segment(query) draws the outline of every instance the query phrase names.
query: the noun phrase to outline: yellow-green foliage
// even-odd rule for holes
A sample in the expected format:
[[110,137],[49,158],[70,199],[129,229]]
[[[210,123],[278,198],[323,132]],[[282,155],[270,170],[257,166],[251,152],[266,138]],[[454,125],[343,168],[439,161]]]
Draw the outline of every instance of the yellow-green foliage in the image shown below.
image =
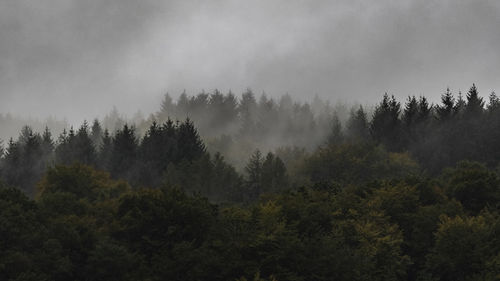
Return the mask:
[[329,182],[333,181],[352,184],[355,183],[360,183],[375,179],[398,178],[418,173],[418,165],[410,157],[407,153],[389,153],[382,147],[367,143],[345,143],[341,144],[331,144],[321,148],[314,153],[306,162],[304,173],[308,174],[313,182]]

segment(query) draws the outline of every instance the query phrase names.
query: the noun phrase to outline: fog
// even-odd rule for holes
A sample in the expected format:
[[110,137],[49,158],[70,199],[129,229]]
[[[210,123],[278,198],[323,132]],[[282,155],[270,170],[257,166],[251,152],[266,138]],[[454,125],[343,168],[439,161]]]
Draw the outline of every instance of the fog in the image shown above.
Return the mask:
[[316,95],[334,101],[375,103],[385,91],[401,99],[408,95],[424,95],[435,102],[448,85],[455,91],[465,91],[475,82],[484,96],[498,87],[499,65],[500,22],[498,1],[365,1],[195,1],[110,0],[98,1],[55,0],[51,1],[31,0],[4,1],[0,2],[0,113],[43,119],[49,115],[75,123],[95,117],[102,117],[114,107],[132,116],[138,109],[147,114],[158,110],[160,100],[167,91],[175,98],[184,90],[193,95],[205,90],[233,91],[238,94],[250,87],[257,93],[265,92],[273,98],[287,93],[297,100],[309,101]]

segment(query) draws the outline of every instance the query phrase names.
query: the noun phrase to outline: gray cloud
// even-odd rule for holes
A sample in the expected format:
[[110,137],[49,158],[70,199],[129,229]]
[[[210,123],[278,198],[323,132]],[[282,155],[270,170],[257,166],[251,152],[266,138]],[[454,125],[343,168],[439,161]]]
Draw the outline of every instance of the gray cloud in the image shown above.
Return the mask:
[[0,111],[36,116],[55,114],[77,120],[103,114],[114,105],[131,113],[138,109],[155,110],[160,96],[167,90],[175,95],[184,89],[192,93],[216,88],[238,92],[248,87],[274,95],[288,93],[306,100],[316,93],[327,98],[375,103],[385,91],[401,97],[412,94],[425,94],[435,101],[447,86],[465,91],[475,81],[484,96],[499,86],[498,80],[500,76],[498,47],[500,42],[500,3],[496,1],[419,1],[415,0],[343,1],[192,1],[114,0],[92,1],[62,0],[43,1],[39,0],[0,1]]

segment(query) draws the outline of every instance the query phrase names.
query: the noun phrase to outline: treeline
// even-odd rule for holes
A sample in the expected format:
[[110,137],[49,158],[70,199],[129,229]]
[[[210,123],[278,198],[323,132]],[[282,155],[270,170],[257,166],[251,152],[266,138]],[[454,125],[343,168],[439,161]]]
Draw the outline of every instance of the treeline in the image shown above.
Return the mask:
[[[435,105],[430,105],[425,97],[416,98],[415,96],[409,97],[403,107],[396,99],[385,94],[382,101],[376,107],[370,122],[366,121],[367,117],[361,108],[350,116],[345,133],[347,137],[358,136],[365,136],[364,138],[382,145],[392,152],[408,151],[421,165],[425,170],[433,174],[437,174],[444,168],[455,164],[463,159],[479,161],[495,169],[500,162],[500,151],[496,148],[500,140],[500,101],[494,92],[490,95],[488,104],[479,96],[477,88],[473,85],[464,98],[460,92],[456,99],[448,88],[441,98],[441,104]],[[335,135],[337,139],[342,139],[342,132],[338,131]]]
[[[246,159],[243,171],[236,170],[220,153],[210,152],[191,119],[183,121],[162,120],[158,114],[144,131],[126,123],[111,133],[97,121],[64,131],[55,139],[47,127],[41,134],[25,126],[17,139],[8,142],[0,162],[3,183],[0,188],[0,280],[447,280],[497,280],[500,273],[500,242],[497,234],[500,229],[500,180],[496,147],[499,140],[495,128],[500,125],[499,101],[493,93],[487,107],[473,85],[464,99],[460,93],[456,100],[449,90],[442,97],[442,104],[431,106],[424,97],[410,97],[403,107],[394,97],[385,95],[370,117],[362,107],[356,107],[344,123],[333,111],[320,146],[312,149],[296,146],[285,146],[267,153],[256,150]],[[244,129],[230,138],[245,139]],[[236,123],[244,119],[239,111]],[[266,126],[274,125],[272,117]]]
[[316,96],[311,102],[299,102],[287,94],[275,99],[270,97],[263,93],[259,96],[249,89],[238,97],[231,92],[225,93],[215,90],[210,93],[204,92],[194,95],[189,95],[184,92],[174,101],[169,94],[165,95],[160,105],[160,109],[137,126],[139,131],[144,131],[154,119],[163,123],[169,118],[182,120],[189,118],[194,121],[201,135],[206,142],[207,149],[213,153],[218,152],[222,153],[230,163],[234,165],[238,170],[243,171],[246,161],[255,150],[271,151],[284,146],[300,147],[310,151],[323,143],[330,131],[332,119],[346,120],[349,113],[348,107],[340,103],[332,105]]
[[500,141],[500,101],[494,92],[490,94],[487,101],[480,96],[474,84],[464,96],[460,91],[456,96],[448,89],[443,93],[439,104],[432,104],[424,97],[409,96],[402,104],[393,97],[385,94],[381,102],[373,107],[355,106],[349,110],[346,105],[338,104],[333,106],[317,97],[310,103],[302,103],[295,101],[287,94],[276,100],[262,94],[258,100],[251,90],[246,91],[238,100],[233,93],[223,94],[217,90],[210,94],[203,93],[189,97],[185,92],[175,101],[167,94],[162,102],[160,110],[142,123],[144,128],[154,120],[165,121],[170,117],[182,120],[188,117],[194,120],[207,144],[208,151],[221,153],[234,165],[239,169],[246,164],[246,160],[256,149],[276,151],[285,148],[304,148],[306,152],[310,152],[327,141],[339,143],[362,140],[384,145],[389,151],[400,152],[408,151],[428,173],[437,174],[444,168],[453,165],[464,159],[474,160],[484,163],[489,167],[497,167],[500,157],[496,144]]

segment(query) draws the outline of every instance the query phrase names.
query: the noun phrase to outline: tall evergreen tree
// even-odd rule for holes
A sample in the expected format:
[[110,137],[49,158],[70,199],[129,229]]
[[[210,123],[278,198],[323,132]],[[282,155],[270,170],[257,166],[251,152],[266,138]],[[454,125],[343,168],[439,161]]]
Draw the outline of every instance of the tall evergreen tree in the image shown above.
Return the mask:
[[370,125],[370,131],[373,138],[376,142],[383,144],[390,150],[397,151],[401,150],[401,144],[400,140],[401,122],[399,118],[400,112],[400,103],[396,101],[395,97],[393,95],[390,99],[386,92],[381,102],[375,109],[371,124]]
[[95,147],[90,135],[89,134],[89,128],[88,124],[85,120],[75,136],[72,146],[74,161],[79,162],[83,164],[90,165],[96,165],[97,156]]
[[457,100],[454,107],[454,114],[460,116],[464,113],[466,106],[466,102],[463,98],[461,91],[459,91],[458,95]]
[[113,176],[119,178],[129,179],[133,179],[136,171],[134,170],[137,158],[138,141],[135,133],[135,129],[125,124],[122,129],[117,131],[113,139],[112,148],[112,152],[110,156],[110,171]]
[[251,156],[245,168],[247,175],[246,185],[249,199],[253,200],[257,198],[261,192],[262,186],[261,188],[262,180],[262,167],[263,161],[261,152],[257,149]]
[[476,87],[474,83],[473,85],[468,92],[466,98],[467,96],[467,102],[465,107],[466,113],[472,117],[476,117],[480,116],[484,109],[484,103],[483,99],[479,95]]
[[331,131],[328,138],[328,142],[331,144],[336,143],[340,143],[344,140],[344,136],[342,128],[342,125],[337,115],[338,114],[334,114],[332,118],[331,125]]
[[418,116],[419,112],[419,105],[415,96],[409,96],[405,105],[405,108],[402,115],[402,121],[405,126],[405,127],[410,128],[414,126],[417,121]]
[[261,182],[260,184],[261,188],[261,192],[277,192],[280,190],[285,190],[288,186],[288,180],[286,172],[286,168],[282,160],[278,157],[277,157],[272,153],[268,153],[262,163],[261,174]]
[[169,94],[170,93],[166,93],[164,96],[162,101],[160,105],[160,111],[159,111],[157,116],[159,120],[166,120],[170,117],[174,117],[175,115],[175,107],[173,101],[173,100]]
[[448,120],[451,118],[454,111],[455,105],[455,100],[449,88],[447,88],[445,93],[441,96],[441,101],[442,105],[436,107],[437,117],[439,120],[444,121]]
[[350,116],[347,123],[347,134],[350,138],[358,140],[369,140],[369,124],[366,113],[361,105],[356,111],[351,110]]
[[103,130],[101,125],[98,119],[94,119],[93,123],[91,128],[90,137],[95,148],[97,150],[100,148],[102,140],[103,134]]
[[108,129],[105,129],[102,138],[98,156],[98,167],[105,170],[110,171],[111,169],[111,156],[113,152],[113,139],[109,133]]
[[240,102],[238,110],[240,115],[241,122],[241,126],[240,133],[244,136],[250,136],[254,134],[256,124],[257,120],[257,103],[254,95],[251,89],[247,89],[247,91],[242,94],[241,102]]
[[489,112],[494,112],[500,109],[500,100],[496,94],[495,92],[492,92],[489,97],[489,102],[487,108]]
[[181,123],[178,128],[178,154],[179,160],[184,159],[190,161],[197,159],[204,155],[206,153],[206,149],[204,144],[195,127],[193,123],[190,119],[186,119],[186,121]]
[[42,136],[42,147],[44,154],[48,160],[52,158],[53,151],[54,153],[55,144],[52,138],[52,135],[48,127],[46,126]]

